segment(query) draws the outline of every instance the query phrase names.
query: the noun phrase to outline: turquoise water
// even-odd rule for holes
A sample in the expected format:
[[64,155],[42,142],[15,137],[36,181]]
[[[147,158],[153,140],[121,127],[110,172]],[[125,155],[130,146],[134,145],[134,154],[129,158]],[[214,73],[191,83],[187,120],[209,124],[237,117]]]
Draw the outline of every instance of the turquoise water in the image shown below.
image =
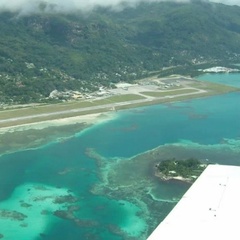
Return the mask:
[[[79,239],[96,239],[111,240],[134,239],[143,240],[169,212],[188,188],[188,184],[180,182],[162,182],[154,176],[152,170],[154,163],[140,154],[159,147],[160,158],[181,157],[194,157],[224,164],[233,164],[240,165],[240,104],[240,92],[180,102],[152,106],[118,112],[112,120],[93,126],[73,136],[66,141],[51,143],[38,149],[17,152],[0,156],[0,236],[4,234],[4,239]],[[229,83],[229,75],[221,74],[221,81]],[[209,75],[201,76],[209,80],[215,79],[215,75]]]
[[83,143],[83,147],[93,147],[104,156],[111,157],[117,156],[120,157],[129,157],[156,147],[162,144],[177,142],[182,139],[186,139],[203,144],[219,143],[223,137],[233,138],[240,134],[237,130],[239,125],[237,119],[240,119],[240,112],[237,100],[240,96],[239,92],[222,96],[211,97],[206,99],[201,99],[165,105],[157,105],[140,109],[143,111],[131,110],[121,113],[119,117],[115,120],[96,127],[92,130],[82,135]]
[[238,73],[217,73],[219,74],[213,73],[207,73],[209,74],[204,74],[196,78],[199,80],[206,81],[210,81],[216,83],[218,83],[235,87],[240,87],[240,74]]

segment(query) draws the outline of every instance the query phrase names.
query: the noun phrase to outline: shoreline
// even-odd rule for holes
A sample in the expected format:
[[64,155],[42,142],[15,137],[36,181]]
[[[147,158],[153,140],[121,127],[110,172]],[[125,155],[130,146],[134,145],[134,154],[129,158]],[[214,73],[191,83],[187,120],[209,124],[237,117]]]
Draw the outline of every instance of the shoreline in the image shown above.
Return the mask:
[[30,129],[41,130],[50,127],[59,127],[68,125],[72,125],[80,123],[84,124],[87,126],[110,120],[112,117],[109,113],[105,112],[107,113],[98,113],[82,115],[81,116],[69,117],[62,118],[50,120],[35,122],[31,123],[19,124],[13,126],[3,127],[0,128],[0,135],[8,133],[13,133],[11,132],[30,130]]
[[[34,126],[34,124],[41,125],[62,121],[71,122],[73,121],[70,119],[78,119],[83,122],[86,117],[86,122],[95,123],[92,119],[103,114],[110,114],[120,110],[138,108],[152,105],[163,104],[201,98],[217,95],[225,94],[233,92],[239,92],[240,88],[225,85],[202,81],[182,76],[176,76],[173,78],[160,78],[148,79],[152,85],[150,87],[143,85],[133,85],[126,90],[119,88],[117,94],[111,97],[104,97],[93,99],[87,99],[80,101],[72,101],[64,103],[37,105],[22,108],[10,109],[0,109],[0,135],[1,133],[1,129],[7,129],[25,125]],[[154,85],[157,80],[159,85]]]
[[[46,119],[42,118],[33,120],[35,117],[33,114],[32,118],[29,116],[25,117],[30,119],[21,119],[17,120],[13,118],[0,119],[0,135],[5,132],[12,129],[17,129],[15,130],[21,129],[23,130],[32,128],[35,129],[42,129],[51,126],[60,126],[73,124],[78,123],[94,124],[103,121],[98,119],[104,116],[108,116],[107,118],[111,119],[108,115],[113,115],[115,112],[123,110],[144,107],[161,104],[172,103],[207,97],[224,94],[222,93],[197,93],[199,94],[193,93],[195,94],[189,94],[185,95],[185,94],[177,96],[168,97],[152,99],[149,101],[145,101],[137,103],[126,103],[124,104],[120,102],[118,106],[116,106],[114,110],[108,108],[103,105],[102,111],[85,112],[80,115],[67,116],[58,116],[58,118]],[[225,94],[232,93],[230,91],[225,93]],[[5,126],[5,122],[7,125]],[[238,91],[231,91],[236,92]],[[28,128],[23,128],[26,127]]]
[[169,181],[173,180],[180,181],[188,183],[191,183],[192,184],[197,177],[195,175],[194,177],[196,177],[195,179],[193,178],[194,179],[189,178],[185,178],[179,175],[180,176],[168,176],[160,172],[159,173],[156,169],[154,175],[155,176],[161,180],[164,181]]
[[95,114],[90,114],[74,117],[57,119],[53,120],[44,121],[28,124],[21,124],[9,127],[0,128],[0,156],[11,153],[16,152],[35,149],[40,148],[47,145],[52,143],[63,142],[68,140],[74,137],[76,133],[80,133],[93,125],[102,123],[110,120],[114,118],[114,114],[104,113],[99,113]]
[[[48,143],[63,141],[68,138],[74,137],[76,133],[80,133],[85,129],[93,125],[113,119],[117,115],[116,112],[127,109],[131,109],[153,105],[163,104],[207,97],[235,92],[239,92],[238,88],[231,87],[223,85],[202,82],[192,79],[190,88],[195,90],[194,92],[177,94],[176,90],[167,90],[164,96],[161,95],[151,96],[152,92],[148,97],[140,100],[133,100],[128,98],[124,99],[125,94],[121,95],[121,99],[106,102],[109,98],[96,101],[98,102],[91,101],[83,103],[79,102],[73,102],[58,104],[30,107],[31,108],[0,111],[0,155],[11,152],[28,149],[37,148]],[[91,103],[91,107],[86,105]],[[154,94],[159,93],[160,92],[154,92]]]

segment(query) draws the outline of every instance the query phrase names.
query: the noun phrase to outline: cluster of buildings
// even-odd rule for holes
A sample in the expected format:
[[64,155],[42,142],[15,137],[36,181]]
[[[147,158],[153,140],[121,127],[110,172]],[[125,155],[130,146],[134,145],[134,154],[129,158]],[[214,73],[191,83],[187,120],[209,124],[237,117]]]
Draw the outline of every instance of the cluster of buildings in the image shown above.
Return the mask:
[[239,72],[239,69],[234,69],[218,66],[216,67],[214,67],[202,70],[203,72],[212,73],[224,73],[235,72]]

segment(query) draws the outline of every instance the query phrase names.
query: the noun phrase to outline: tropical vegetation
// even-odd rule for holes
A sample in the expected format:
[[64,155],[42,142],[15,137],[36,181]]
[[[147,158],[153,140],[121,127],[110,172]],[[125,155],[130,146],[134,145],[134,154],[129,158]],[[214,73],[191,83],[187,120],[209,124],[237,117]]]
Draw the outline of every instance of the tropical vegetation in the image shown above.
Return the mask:
[[95,91],[100,86],[108,86],[120,81],[131,81],[155,73],[164,74],[180,73],[184,74],[191,73],[192,68],[195,74],[198,68],[220,64],[228,65],[239,61],[240,47],[240,7],[194,0],[190,3],[179,3],[167,2],[143,3],[134,8],[127,7],[121,11],[114,11],[104,8],[98,8],[87,14],[80,12],[68,14],[45,13],[43,8],[42,13],[20,16],[16,13],[4,11],[0,13],[0,27],[1,31],[0,46],[0,103],[21,103],[45,101],[52,91],[75,90],[82,92]]
[[181,177],[188,180],[194,179],[198,177],[206,167],[207,166],[206,164],[202,164],[198,159],[192,158],[187,159],[183,160],[178,160],[174,158],[172,159],[164,160],[160,162],[157,166],[158,171],[162,174],[164,178],[170,178]]

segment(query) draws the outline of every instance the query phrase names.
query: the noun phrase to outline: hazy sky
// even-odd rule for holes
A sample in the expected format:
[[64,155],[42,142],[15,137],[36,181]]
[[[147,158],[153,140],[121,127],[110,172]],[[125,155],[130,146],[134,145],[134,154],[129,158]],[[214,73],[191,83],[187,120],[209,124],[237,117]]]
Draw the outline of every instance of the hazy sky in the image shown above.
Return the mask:
[[[69,0],[0,0],[0,11],[9,10],[15,12],[21,12],[26,14],[39,11],[39,6],[46,11],[70,12],[76,10],[80,10],[85,11],[90,10],[97,6],[101,6],[110,7],[114,9],[121,9],[121,3],[125,2],[128,6],[134,6],[141,2],[157,2],[166,1],[183,2],[187,2],[190,0],[124,0]],[[240,5],[240,0],[210,0],[213,2],[218,3],[222,3],[230,5]]]

